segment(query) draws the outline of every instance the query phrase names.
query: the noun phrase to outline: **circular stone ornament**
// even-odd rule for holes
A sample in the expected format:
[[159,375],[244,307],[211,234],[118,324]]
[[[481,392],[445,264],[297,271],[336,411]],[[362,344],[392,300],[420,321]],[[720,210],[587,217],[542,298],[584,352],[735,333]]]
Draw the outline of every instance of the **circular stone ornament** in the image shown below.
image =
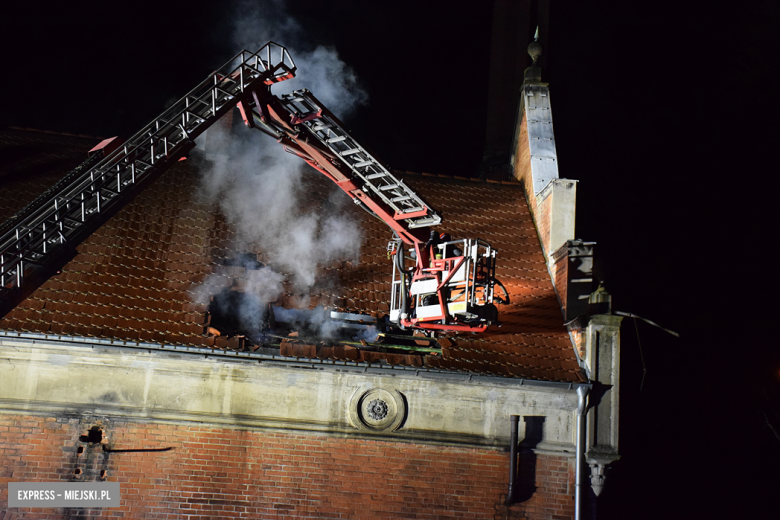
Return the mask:
[[369,418],[376,421],[380,421],[386,417],[388,413],[388,406],[386,402],[380,399],[373,399],[368,405],[367,410],[367,414]]
[[402,395],[397,391],[389,391],[377,388],[355,393],[350,404],[350,420],[360,430],[368,432],[382,432],[393,431],[399,428],[406,415],[406,405]]

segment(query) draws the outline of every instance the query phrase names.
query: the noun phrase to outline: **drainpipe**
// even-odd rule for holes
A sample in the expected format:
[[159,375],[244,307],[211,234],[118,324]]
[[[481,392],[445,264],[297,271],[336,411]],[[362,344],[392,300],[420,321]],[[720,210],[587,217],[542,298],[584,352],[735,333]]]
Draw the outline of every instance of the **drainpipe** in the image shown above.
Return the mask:
[[588,386],[584,385],[577,386],[578,405],[577,412],[576,450],[575,471],[575,520],[581,520],[582,502],[582,462],[584,458],[585,432],[585,421],[587,409],[587,397],[589,390]]
[[510,448],[510,464],[509,487],[504,505],[508,506],[513,505],[515,493],[514,491],[517,471],[517,463],[518,455],[517,451],[518,441],[518,429],[519,415],[510,415],[511,425]]

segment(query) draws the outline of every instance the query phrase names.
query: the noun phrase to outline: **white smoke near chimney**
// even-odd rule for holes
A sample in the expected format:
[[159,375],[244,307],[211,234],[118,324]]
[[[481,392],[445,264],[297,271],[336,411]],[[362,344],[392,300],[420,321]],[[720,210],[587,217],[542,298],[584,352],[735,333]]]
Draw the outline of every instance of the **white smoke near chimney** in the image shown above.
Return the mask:
[[[306,165],[301,159],[285,152],[273,139],[260,132],[241,127],[231,130],[216,124],[197,141],[199,149],[208,142],[206,167],[201,168],[203,191],[210,202],[216,203],[236,232],[236,243],[253,247],[263,252],[274,269],[288,274],[300,301],[305,302],[317,283],[317,266],[330,264],[337,260],[358,261],[362,239],[359,223],[344,212],[337,211],[340,204],[349,204],[349,198],[336,187],[331,199],[337,203],[320,210],[309,206],[308,194],[303,191],[302,176]],[[354,73],[339,57],[334,49],[308,43],[298,23],[284,12],[283,2],[273,1],[256,2],[240,2],[233,5],[234,40],[237,48],[255,51],[270,40],[286,46],[292,55],[298,69],[296,78],[274,86],[273,93],[277,95],[306,87],[337,115],[342,118],[368,99]],[[250,295],[251,308],[240,310],[241,316],[250,319],[282,293],[282,276],[265,267],[251,276],[242,289]],[[215,294],[232,282],[224,276],[212,275],[192,291],[195,300],[202,304],[207,294]]]

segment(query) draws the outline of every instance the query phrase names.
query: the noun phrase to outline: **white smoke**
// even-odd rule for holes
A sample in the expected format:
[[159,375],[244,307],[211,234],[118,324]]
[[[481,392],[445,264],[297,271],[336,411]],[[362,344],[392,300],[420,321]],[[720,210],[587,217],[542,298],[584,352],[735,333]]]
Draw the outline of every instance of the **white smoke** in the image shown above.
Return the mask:
[[[305,163],[297,157],[287,153],[272,139],[257,131],[239,128],[230,135],[228,130],[216,126],[208,131],[208,157],[212,160],[208,167],[201,169],[203,176],[202,182],[208,199],[218,204],[223,214],[236,230],[236,242],[256,247],[266,254],[269,264],[292,275],[291,280],[298,291],[306,293],[315,285],[317,265],[329,265],[336,260],[358,261],[362,237],[358,222],[341,213],[312,209],[301,185]],[[347,194],[338,194],[344,201],[348,200]]]
[[[230,130],[215,124],[198,142],[200,148],[206,142],[207,166],[201,169],[203,190],[210,202],[215,202],[236,231],[236,243],[264,252],[268,264],[288,275],[302,301],[317,284],[317,266],[340,260],[356,262],[359,258],[362,237],[359,222],[338,211],[338,204],[329,211],[309,207],[308,194],[303,191],[302,179],[305,163],[297,157],[287,153],[271,138],[257,131],[241,128]],[[234,31],[236,47],[256,51],[270,39],[287,47],[298,67],[297,78],[273,86],[275,95],[306,87],[338,116],[342,117],[367,99],[351,69],[340,59],[334,49],[308,45],[300,38],[303,33],[297,22],[285,14],[282,2],[266,1],[262,2],[241,2],[235,5]],[[250,306],[239,313],[249,319],[282,293],[282,276],[266,268],[255,271],[248,270],[244,291],[254,296]],[[212,275],[193,291],[194,298],[201,303],[231,282],[223,276]],[[340,192],[334,200],[349,203],[348,196]]]
[[311,329],[315,329],[320,339],[329,339],[338,336],[339,327],[338,323],[330,319],[330,311],[321,306],[318,306],[310,310],[289,310],[277,307],[274,310],[275,319],[291,325],[296,328]]
[[[316,329],[319,339],[333,339],[344,335],[345,331],[340,322],[331,318],[330,311],[320,305],[310,310],[306,309],[285,309],[277,306],[273,310],[275,321],[291,325],[295,328],[301,328],[305,334],[310,329]],[[375,325],[363,325],[364,328],[352,329],[351,339],[357,341],[376,342],[379,331]]]
[[295,90],[305,88],[311,90],[317,98],[337,116],[342,119],[351,113],[357,107],[367,102],[367,93],[360,85],[354,71],[340,59],[337,52],[334,48],[310,41],[304,30],[285,10],[285,2],[278,0],[262,0],[258,1],[242,1],[234,4],[233,39],[238,50],[244,49],[254,52],[271,40],[286,47],[291,54],[297,68],[296,77],[274,86],[272,91],[277,95],[286,94]]

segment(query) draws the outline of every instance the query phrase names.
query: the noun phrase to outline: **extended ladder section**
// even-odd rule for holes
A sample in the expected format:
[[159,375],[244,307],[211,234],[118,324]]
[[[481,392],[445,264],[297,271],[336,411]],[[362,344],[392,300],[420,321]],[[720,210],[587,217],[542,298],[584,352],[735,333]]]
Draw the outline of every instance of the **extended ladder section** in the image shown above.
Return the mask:
[[391,173],[373,156],[350,136],[340,123],[309,91],[304,89],[279,97],[284,108],[294,116],[293,123],[305,125],[315,137],[347,166],[354,174],[354,180],[366,193],[379,199],[395,211],[394,220],[403,220],[409,229],[439,225],[442,218],[432,209],[413,191]]
[[69,181],[58,190],[45,193],[11,220],[12,225],[4,227],[0,240],[0,318],[73,256],[76,246],[85,239],[160,174],[194,147],[194,139],[218,119],[257,89],[294,77],[296,68],[287,49],[270,41],[257,52],[242,51],[127,141],[98,162],[91,160],[69,175]]

